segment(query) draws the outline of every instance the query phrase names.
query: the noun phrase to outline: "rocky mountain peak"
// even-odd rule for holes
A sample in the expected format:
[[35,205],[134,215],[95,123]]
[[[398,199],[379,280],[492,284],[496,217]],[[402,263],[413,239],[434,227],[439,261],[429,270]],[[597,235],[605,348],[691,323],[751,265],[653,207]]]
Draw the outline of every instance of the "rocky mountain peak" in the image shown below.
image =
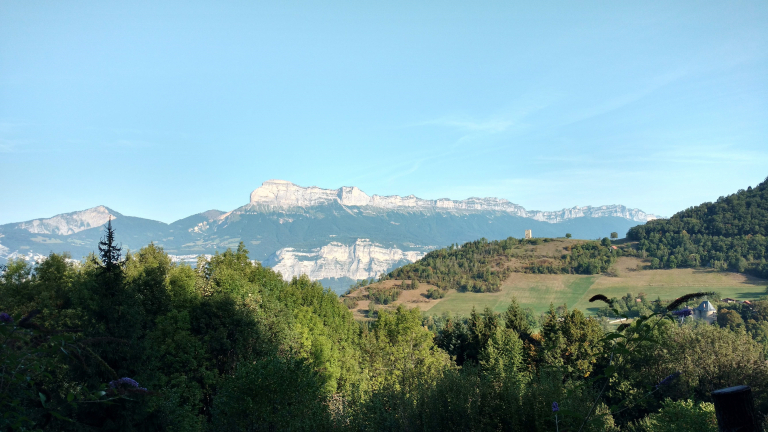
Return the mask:
[[369,195],[356,187],[342,187],[335,190],[316,187],[302,187],[285,180],[268,180],[250,194],[250,204],[284,209],[300,207],[308,207],[336,203],[346,206],[367,206],[382,209],[401,211],[449,211],[456,212],[499,211],[522,217],[554,223],[579,217],[593,217],[614,216],[642,222],[658,218],[637,209],[633,209],[618,205],[576,207],[554,211],[529,211],[521,206],[504,199],[490,197],[486,198],[473,197],[462,200],[453,200],[446,198],[431,200],[422,199],[412,195],[404,196],[391,196]]
[[108,222],[109,218],[116,219],[117,216],[105,206],[98,206],[86,210],[58,215],[45,219],[37,219],[17,224],[16,228],[28,231],[35,234],[48,234],[69,235],[92,228],[104,225]]
[[279,207],[300,207],[327,204],[337,200],[337,191],[323,189],[316,187],[301,187],[287,181],[281,180],[268,180],[252,192],[250,198],[250,203]]

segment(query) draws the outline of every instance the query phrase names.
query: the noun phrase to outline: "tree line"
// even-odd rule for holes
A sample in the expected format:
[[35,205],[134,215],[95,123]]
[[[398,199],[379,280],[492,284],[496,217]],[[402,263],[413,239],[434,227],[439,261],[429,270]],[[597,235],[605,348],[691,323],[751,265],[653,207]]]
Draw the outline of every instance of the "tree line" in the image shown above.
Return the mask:
[[[504,312],[474,311],[468,316],[425,317],[417,310],[379,311],[374,322],[357,322],[335,294],[304,277],[285,282],[277,273],[250,260],[245,245],[199,260],[195,267],[173,262],[161,248],[151,244],[123,257],[110,226],[98,254],[79,264],[54,253],[37,265],[13,260],[0,272],[0,397],[2,430],[110,431],[169,430],[183,431],[286,430],[420,430],[622,431],[715,430],[709,391],[746,382],[754,388],[758,410],[768,413],[768,374],[764,345],[732,323],[710,326],[667,319],[670,312],[638,318],[633,325],[610,331],[578,310],[551,307],[540,324],[514,301]],[[765,323],[763,314],[752,314],[747,319]]]
[[638,248],[650,257],[652,268],[696,267],[704,266],[722,270],[751,273],[759,277],[768,278],[768,208],[768,179],[754,188],[749,187],[734,194],[719,198],[715,203],[704,203],[677,213],[668,219],[659,219],[631,228],[627,234],[627,238],[638,242]]

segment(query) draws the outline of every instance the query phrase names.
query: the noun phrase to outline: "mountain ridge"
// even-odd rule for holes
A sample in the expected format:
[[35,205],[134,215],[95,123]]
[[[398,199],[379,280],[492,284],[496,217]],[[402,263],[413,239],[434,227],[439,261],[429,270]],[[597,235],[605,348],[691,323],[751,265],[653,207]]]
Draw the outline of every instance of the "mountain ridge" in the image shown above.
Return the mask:
[[[392,195],[386,196],[368,195],[357,187],[343,186],[337,189],[323,189],[315,186],[303,187],[284,180],[267,180],[250,194],[250,202],[229,212],[213,209],[194,214],[166,224],[170,226],[194,217],[206,218],[208,222],[221,220],[234,213],[252,213],[248,210],[262,211],[272,209],[286,210],[327,205],[333,203],[355,207],[369,207],[387,210],[443,211],[472,212],[497,211],[545,222],[556,223],[580,217],[597,217],[614,216],[644,223],[661,217],[619,204],[595,206],[577,206],[551,211],[529,210],[506,199],[493,197],[479,198],[474,196],[459,201],[447,198],[431,199],[422,199],[412,195],[404,196]],[[110,215],[115,219],[123,215],[102,204],[88,209],[58,214],[48,218],[37,218],[25,221],[7,223],[0,226],[15,225],[32,233],[68,235],[106,224]],[[160,223],[164,222],[143,218]]]
[[477,211],[502,211],[519,216],[554,223],[578,217],[590,217],[617,216],[640,222],[646,222],[660,217],[635,208],[629,208],[623,205],[579,206],[552,211],[528,210],[503,198],[488,197],[484,198],[472,197],[462,200],[454,200],[447,198],[431,200],[419,198],[413,195],[403,196],[393,195],[389,196],[369,195],[354,186],[343,186],[337,189],[323,189],[315,186],[303,187],[284,180],[268,180],[250,194],[250,203],[233,211],[243,211],[253,208],[261,211],[265,207],[288,209],[296,207],[312,207],[335,202],[345,206],[368,207],[390,210]]
[[51,253],[70,252],[73,259],[82,259],[95,250],[106,223],[110,217],[125,251],[137,250],[152,242],[180,261],[194,263],[198,255],[211,255],[244,243],[250,252],[250,257],[278,269],[287,280],[306,272],[318,279],[335,280],[376,277],[392,267],[413,261],[431,250],[455,243],[459,244],[483,237],[491,240],[522,236],[526,229],[541,237],[561,237],[570,232],[575,238],[592,239],[609,235],[613,231],[623,233],[638,223],[656,217],[636,209],[630,209],[622,205],[576,207],[555,212],[534,212],[505,200],[494,198],[470,198],[466,200],[423,200],[412,195],[405,197],[371,197],[353,186],[336,189],[305,188],[286,181],[270,180],[252,192],[248,203],[230,211],[208,210],[168,223],[124,215],[103,205],[84,210],[21,222],[0,225],[0,263],[13,259],[37,260]]

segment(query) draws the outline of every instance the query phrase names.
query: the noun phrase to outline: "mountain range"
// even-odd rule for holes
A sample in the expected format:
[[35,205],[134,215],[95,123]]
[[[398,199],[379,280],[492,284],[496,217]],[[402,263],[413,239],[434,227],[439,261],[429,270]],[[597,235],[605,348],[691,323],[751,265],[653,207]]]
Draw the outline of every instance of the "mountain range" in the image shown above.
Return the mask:
[[0,225],[0,263],[17,258],[40,260],[52,252],[68,252],[78,261],[95,250],[106,223],[111,217],[119,239],[126,250],[136,250],[152,242],[161,246],[176,260],[195,262],[198,255],[210,255],[244,243],[250,252],[250,257],[281,272],[286,279],[304,273],[338,290],[355,280],[377,276],[393,268],[416,260],[432,249],[485,237],[490,240],[511,237],[523,237],[525,229],[540,237],[561,237],[570,232],[575,238],[593,239],[607,236],[614,231],[623,236],[630,227],[658,218],[640,210],[618,205],[575,207],[554,211],[530,211],[505,199],[483,198],[425,200],[412,196],[389,196],[369,195],[354,186],[331,189],[299,186],[284,180],[268,180],[252,192],[248,203],[229,212],[210,210],[168,224],[148,219],[124,215],[105,206],[23,222]]

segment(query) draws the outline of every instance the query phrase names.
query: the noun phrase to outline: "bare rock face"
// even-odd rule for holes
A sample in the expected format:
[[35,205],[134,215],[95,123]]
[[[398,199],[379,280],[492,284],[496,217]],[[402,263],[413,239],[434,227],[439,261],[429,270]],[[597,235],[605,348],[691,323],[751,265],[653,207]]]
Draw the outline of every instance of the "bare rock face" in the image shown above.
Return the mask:
[[376,277],[390,269],[397,264],[401,264],[414,262],[424,256],[426,252],[414,251],[404,251],[397,248],[385,248],[366,239],[358,239],[354,245],[346,245],[336,242],[332,242],[322,247],[306,251],[300,251],[290,247],[281,249],[265,261],[264,265],[271,267],[282,274],[284,279],[289,280],[294,276],[305,274],[314,280],[328,278],[336,278],[347,277],[355,280]]
[[453,200],[445,198],[434,200],[421,199],[411,195],[405,197],[391,196],[368,195],[356,187],[342,187],[336,190],[318,188],[314,186],[305,188],[283,180],[268,180],[250,194],[250,205],[258,207],[263,206],[283,209],[300,208],[336,203],[346,206],[369,207],[397,211],[446,211],[457,212],[502,211],[517,216],[530,218],[551,223],[555,223],[579,217],[593,217],[614,216],[640,222],[644,222],[658,218],[637,209],[631,209],[621,205],[575,207],[556,211],[528,211],[521,206],[500,198],[478,198],[474,197],[463,200]]
[[[15,251],[11,253],[7,253],[7,247],[5,253],[0,249],[0,257],[8,261],[22,259],[30,263],[40,263],[47,259],[47,256],[37,253],[32,252],[22,253],[18,251]],[[71,261],[76,261],[74,260],[68,260]]]
[[250,202],[253,204],[260,204],[277,207],[302,207],[327,204],[337,200],[336,195],[336,191],[323,189],[312,187],[305,188],[297,186],[290,182],[281,180],[270,180],[265,182],[258,188],[251,193]]
[[77,212],[57,215],[51,218],[45,219],[38,219],[18,224],[16,228],[25,230],[35,234],[47,234],[70,235],[88,229],[100,226],[106,224],[111,216],[115,220],[115,216],[110,214],[109,210],[103,206],[99,206],[93,208]]

